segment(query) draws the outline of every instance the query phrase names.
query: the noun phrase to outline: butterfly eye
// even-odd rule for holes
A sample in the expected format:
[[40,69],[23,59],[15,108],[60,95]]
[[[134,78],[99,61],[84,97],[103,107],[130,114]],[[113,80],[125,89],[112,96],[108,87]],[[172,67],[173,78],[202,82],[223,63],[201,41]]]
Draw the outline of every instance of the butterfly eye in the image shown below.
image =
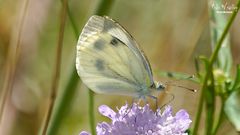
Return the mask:
[[97,70],[101,71],[104,70],[104,61],[100,59],[97,59],[95,63],[95,68],[96,66]]
[[154,85],[156,90],[160,90],[165,89],[165,86],[159,82],[154,82]]

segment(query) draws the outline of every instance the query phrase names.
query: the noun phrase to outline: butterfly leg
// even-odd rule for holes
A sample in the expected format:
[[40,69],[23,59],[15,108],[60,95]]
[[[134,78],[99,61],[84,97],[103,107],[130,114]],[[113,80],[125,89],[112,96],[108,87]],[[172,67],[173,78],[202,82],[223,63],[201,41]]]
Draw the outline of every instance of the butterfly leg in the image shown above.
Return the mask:
[[150,95],[147,96],[155,100],[156,110],[158,107],[158,98],[154,96]]
[[140,104],[141,98],[145,104],[148,104],[148,102],[145,96],[140,96],[139,99],[138,104]]
[[138,104],[137,102],[138,105],[140,101],[139,98],[135,97],[133,98],[132,99],[131,106],[130,107],[126,109],[126,115],[125,113],[124,117],[130,112],[133,107],[133,104],[136,103],[134,102],[138,100]]
[[161,109],[172,102],[173,101],[175,97],[174,94],[167,91],[164,92],[172,97],[171,98],[167,103],[163,104],[160,108]]

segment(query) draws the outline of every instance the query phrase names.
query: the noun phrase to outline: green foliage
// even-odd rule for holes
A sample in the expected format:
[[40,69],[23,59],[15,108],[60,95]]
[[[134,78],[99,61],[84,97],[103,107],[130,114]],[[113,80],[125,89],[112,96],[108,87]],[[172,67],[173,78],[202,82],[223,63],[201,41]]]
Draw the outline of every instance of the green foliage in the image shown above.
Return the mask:
[[231,88],[232,91],[237,90],[239,90],[240,88],[240,65],[237,65],[237,67],[236,76],[233,84]]
[[240,116],[239,118],[240,114],[240,90],[232,92],[230,96],[227,98],[225,107],[224,109],[226,114],[228,118],[232,123],[235,127],[237,131],[240,131]]
[[238,64],[237,69],[236,76],[234,82],[231,83],[233,84],[230,88],[229,92],[229,96],[228,96],[226,101],[226,105],[224,109],[225,112],[229,120],[230,120],[237,130],[238,131],[240,131],[240,116],[239,118],[240,114],[240,67]]
[[[229,120],[233,123],[238,131],[240,130],[240,113],[240,67],[238,64],[235,80],[231,78],[232,63],[232,59],[230,47],[230,41],[228,31],[230,26],[231,26],[237,12],[235,12],[227,22],[225,16],[221,14],[216,14],[216,12],[212,10],[211,14],[212,20],[214,25],[211,25],[210,29],[211,31],[213,52],[210,58],[204,56],[200,56],[195,59],[195,66],[197,74],[197,78],[191,80],[200,84],[203,86],[201,90],[202,94],[200,99],[194,128],[192,132],[188,131],[189,133],[194,135],[198,133],[199,124],[203,106],[205,106],[206,113],[205,126],[205,135],[215,135],[224,119],[224,112],[228,116]],[[190,75],[182,73],[168,72],[163,72],[163,71],[158,74],[161,76],[178,79],[187,79]],[[221,100],[221,107],[216,109],[216,100],[218,96]],[[220,112],[216,118],[215,115],[217,110]],[[217,1],[219,5],[222,1]],[[239,0],[238,5],[239,6]]]
[[[205,124],[206,128],[205,133],[207,135],[213,135],[217,134],[217,132],[223,120],[224,116],[224,107],[228,117],[231,113],[234,117],[239,116],[239,106],[236,96],[230,96],[233,90],[229,90],[232,83],[230,75],[231,73],[232,61],[228,31],[237,13],[238,12],[234,12],[228,21],[226,21],[225,16],[221,14],[217,14],[214,9],[210,9],[211,13],[210,17],[211,17],[212,24],[210,28],[212,39],[212,44],[213,52],[209,60],[204,57],[200,58],[203,62],[205,69],[203,69],[203,75],[199,69],[199,63],[195,62],[199,77],[205,76],[203,80],[201,79],[202,88],[201,91],[202,91],[199,103],[198,110],[194,127],[192,134],[194,135],[197,134],[198,130],[203,106],[205,105],[206,109],[206,117]],[[219,96],[221,100],[221,108],[217,108],[215,104],[217,96]],[[216,109],[219,109],[220,112],[217,117],[214,117]],[[233,86],[232,84],[232,88],[238,85],[236,80]],[[232,123],[236,124],[240,124],[237,120]],[[240,5],[240,1],[237,2],[238,9]],[[221,5],[221,1],[215,1],[220,5]],[[230,121],[233,121],[233,119],[230,115]],[[227,97],[231,98],[226,101]],[[238,80],[238,77],[235,78]]]
[[[226,14],[218,14],[214,8],[211,8],[210,11],[210,29],[212,41],[212,48],[215,48],[215,46],[217,42],[220,38],[222,34],[227,23],[226,16]],[[230,74],[231,69],[232,65],[232,56],[230,48],[230,36],[228,32],[227,35],[225,37],[220,49],[218,53],[218,57],[216,61],[216,66],[224,71],[225,73]],[[222,0],[216,0],[214,1],[216,5],[222,5]]]

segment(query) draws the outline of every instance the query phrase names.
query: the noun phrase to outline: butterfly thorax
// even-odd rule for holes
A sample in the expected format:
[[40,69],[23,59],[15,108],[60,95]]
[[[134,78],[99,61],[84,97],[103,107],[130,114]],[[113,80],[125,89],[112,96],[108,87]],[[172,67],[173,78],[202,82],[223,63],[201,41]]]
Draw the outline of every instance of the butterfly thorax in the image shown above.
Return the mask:
[[163,84],[159,82],[156,82],[155,80],[154,85],[153,87],[158,91],[165,89],[166,86]]
[[138,93],[139,93],[139,97],[143,97],[149,95],[151,95],[152,92],[157,90],[158,91],[165,89],[165,85],[159,82],[154,81],[156,82],[152,83],[154,84],[149,87],[145,85],[141,85],[140,89]]

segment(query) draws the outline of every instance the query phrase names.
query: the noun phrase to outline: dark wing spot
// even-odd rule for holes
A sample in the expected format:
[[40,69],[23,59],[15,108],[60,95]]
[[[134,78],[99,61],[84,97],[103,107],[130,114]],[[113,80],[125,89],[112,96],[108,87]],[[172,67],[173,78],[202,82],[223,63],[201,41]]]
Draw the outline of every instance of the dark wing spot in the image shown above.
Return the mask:
[[97,70],[101,71],[104,70],[104,61],[100,59],[97,59],[95,63],[95,68],[96,66]]
[[94,44],[94,48],[98,50],[101,50],[105,47],[103,46],[107,43],[103,40],[101,39],[97,39],[99,40],[96,40]]
[[117,46],[118,42],[118,41],[114,36],[110,43],[111,44],[115,46]]
[[120,44],[118,43],[122,43],[124,45],[126,44],[124,43],[120,40],[117,38],[113,36],[112,35],[112,40],[110,42],[111,45],[116,46]]

